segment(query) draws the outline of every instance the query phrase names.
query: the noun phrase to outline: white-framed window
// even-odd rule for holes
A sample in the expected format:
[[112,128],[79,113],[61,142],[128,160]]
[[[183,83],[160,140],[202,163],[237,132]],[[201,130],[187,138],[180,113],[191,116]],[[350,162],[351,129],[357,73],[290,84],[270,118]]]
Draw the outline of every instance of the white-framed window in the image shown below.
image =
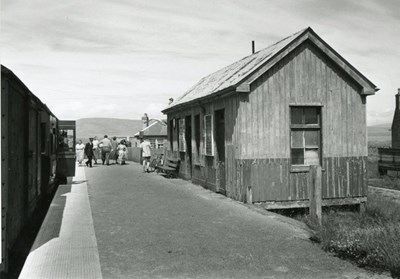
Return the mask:
[[149,139],[152,150],[153,149],[157,148],[156,147],[156,139]]
[[309,106],[292,106],[290,111],[291,125],[291,165],[296,166],[301,166],[320,165],[321,163],[321,107]]
[[186,150],[185,130],[185,120],[184,118],[180,118],[179,121],[179,146],[178,144],[180,153],[181,152],[185,152]]
[[209,114],[204,116],[204,149],[205,155],[210,156],[214,156],[213,131],[214,127],[213,126],[213,115],[211,114]]
[[173,141],[174,135],[173,137],[174,129],[174,119],[171,119],[169,122],[169,127],[168,125],[169,131],[169,137],[170,149],[171,151],[175,150],[173,148]]

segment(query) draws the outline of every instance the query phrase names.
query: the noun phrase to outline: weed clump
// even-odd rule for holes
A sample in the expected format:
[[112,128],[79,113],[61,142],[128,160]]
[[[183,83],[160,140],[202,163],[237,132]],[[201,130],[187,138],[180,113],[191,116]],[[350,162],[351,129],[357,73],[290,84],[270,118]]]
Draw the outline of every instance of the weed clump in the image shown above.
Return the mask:
[[367,207],[365,213],[351,212],[345,212],[338,210],[332,210],[324,214],[321,227],[313,227],[308,218],[304,217],[304,221],[315,230],[314,240],[321,243],[323,249],[334,254],[338,257],[352,261],[361,267],[381,271],[389,271],[393,277],[400,278],[400,204],[396,202],[375,195],[371,195],[368,199]]

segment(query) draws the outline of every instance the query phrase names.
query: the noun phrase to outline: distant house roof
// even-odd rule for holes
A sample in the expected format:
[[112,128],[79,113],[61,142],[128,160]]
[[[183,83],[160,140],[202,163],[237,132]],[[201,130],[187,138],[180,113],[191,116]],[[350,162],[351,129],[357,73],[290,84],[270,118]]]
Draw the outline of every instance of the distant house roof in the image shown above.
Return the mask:
[[364,89],[363,93],[368,95],[373,94],[379,89],[370,81],[359,72],[350,64],[327,44],[309,27],[308,27],[270,46],[244,58],[222,69],[203,78],[185,93],[170,104],[167,108],[163,110],[164,113],[175,107],[191,102],[195,100],[202,99],[212,95],[229,91],[246,92],[250,92],[250,83],[264,73],[291,51],[303,42],[308,39],[324,52],[332,59],[360,84]]
[[134,135],[135,137],[139,136],[141,131],[143,131],[143,135],[148,137],[151,136],[167,136],[167,125],[165,121],[161,120],[156,120],[144,129],[141,130]]

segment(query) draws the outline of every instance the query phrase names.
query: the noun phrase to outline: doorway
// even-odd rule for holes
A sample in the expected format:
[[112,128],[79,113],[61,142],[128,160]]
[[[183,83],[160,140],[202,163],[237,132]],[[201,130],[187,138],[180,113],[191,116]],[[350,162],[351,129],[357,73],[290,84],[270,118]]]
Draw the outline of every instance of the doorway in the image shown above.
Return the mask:
[[215,140],[216,146],[217,174],[217,191],[221,193],[226,194],[226,190],[225,167],[225,114],[224,109],[215,111]]
[[71,177],[75,175],[75,155],[76,133],[76,125],[75,121],[63,120],[65,121],[60,120],[58,123],[58,135],[57,158],[57,166],[56,175],[60,180],[65,182],[67,177]]
[[186,152],[186,156],[185,160],[187,165],[187,173],[188,179],[191,179],[192,177],[192,124],[191,117],[190,115],[185,117],[185,132]]

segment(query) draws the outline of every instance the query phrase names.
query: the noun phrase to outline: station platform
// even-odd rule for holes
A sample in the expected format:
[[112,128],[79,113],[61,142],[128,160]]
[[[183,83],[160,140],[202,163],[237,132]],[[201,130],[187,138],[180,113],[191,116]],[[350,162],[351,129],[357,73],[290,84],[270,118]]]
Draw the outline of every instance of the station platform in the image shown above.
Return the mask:
[[48,212],[29,254],[19,277],[23,279],[50,278],[102,278],[100,266],[99,255],[93,224],[92,214],[89,201],[88,192],[84,168],[76,167],[76,177],[69,178],[67,184],[59,185],[58,189],[49,208]]
[[60,185],[50,207],[19,278],[64,278],[204,278],[299,278],[344,278],[348,279],[363,278],[389,278],[383,275],[370,273],[327,253],[309,240],[309,234],[303,223],[265,210],[254,205],[243,204],[182,179],[168,179],[156,173],[144,173],[141,165],[130,161],[125,165],[93,165],[93,168],[76,167],[76,176],[65,185]]

